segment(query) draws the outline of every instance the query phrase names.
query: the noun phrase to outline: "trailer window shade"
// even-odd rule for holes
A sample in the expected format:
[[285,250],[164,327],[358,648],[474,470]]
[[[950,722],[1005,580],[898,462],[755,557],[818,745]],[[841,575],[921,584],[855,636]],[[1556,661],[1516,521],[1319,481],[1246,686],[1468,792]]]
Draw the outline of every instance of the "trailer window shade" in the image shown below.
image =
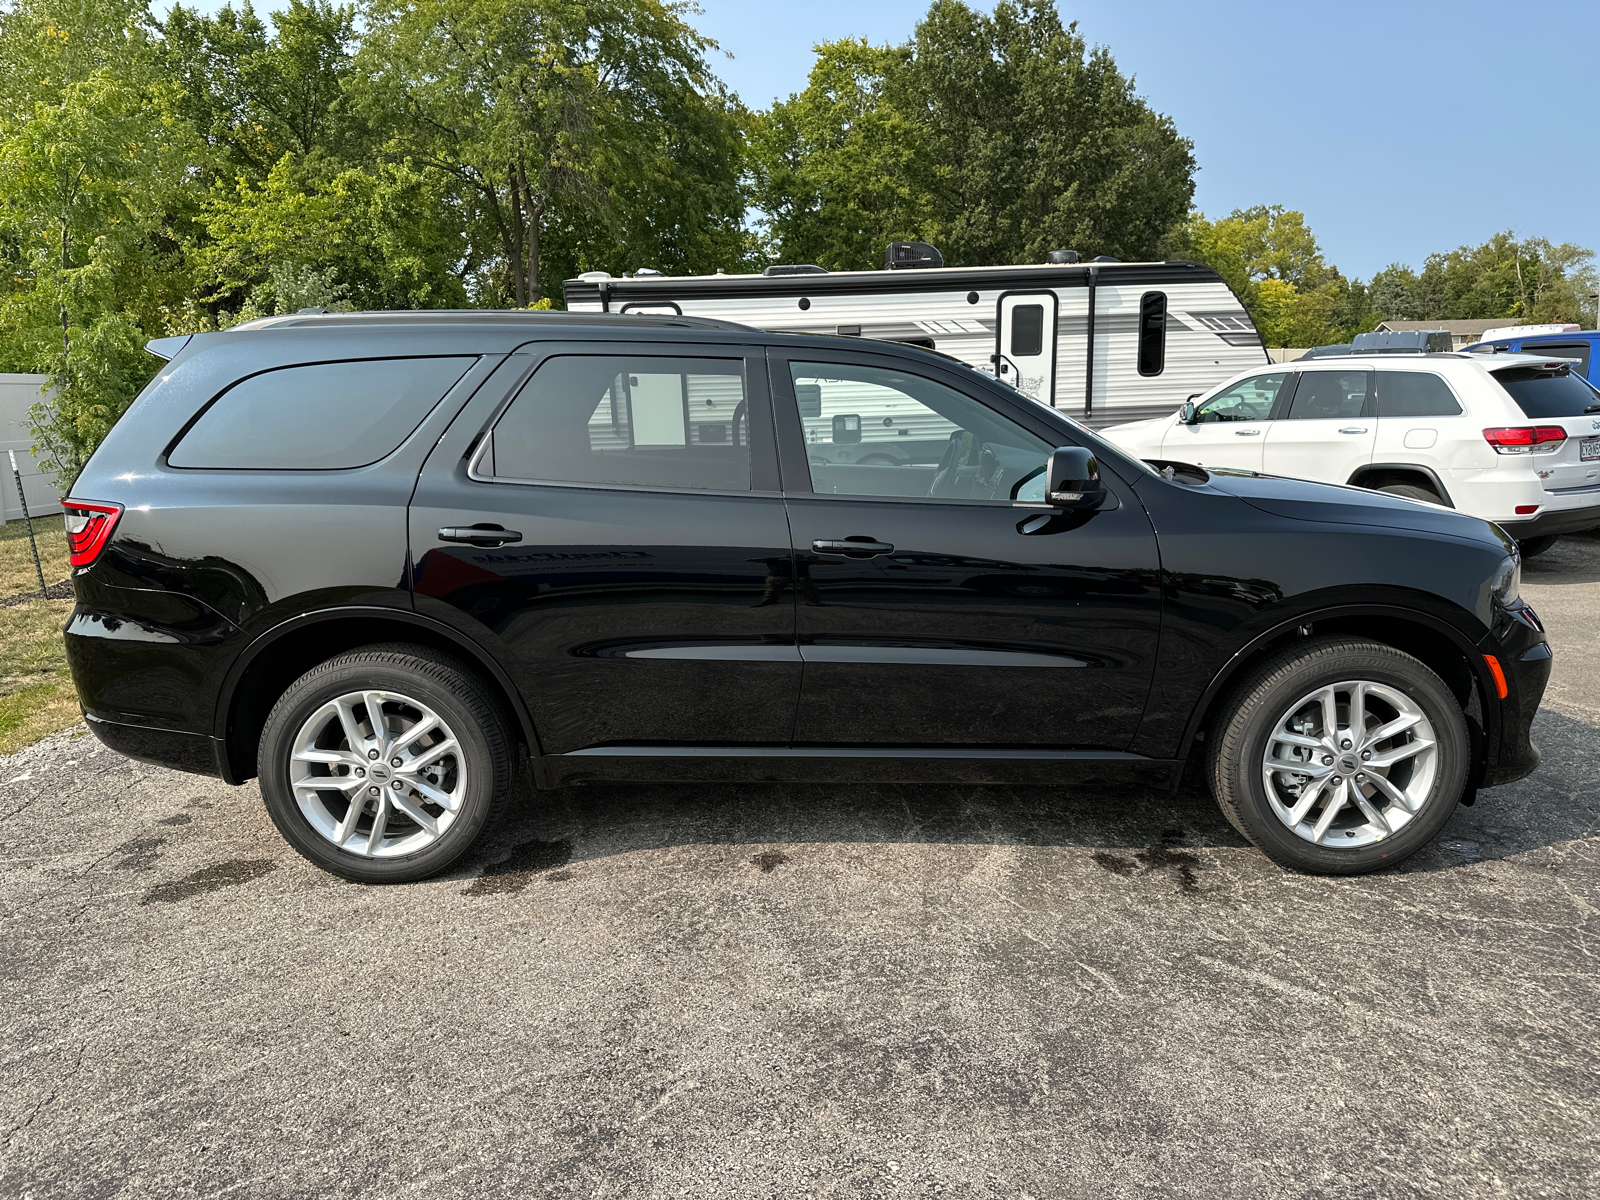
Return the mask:
[[1141,297],[1138,336],[1138,371],[1141,376],[1153,376],[1161,374],[1164,369],[1167,297],[1162,292],[1148,292]]
[[1044,308],[1042,304],[1018,305],[1011,312],[1011,328],[1010,353],[1012,357],[1035,357],[1043,352],[1043,328]]

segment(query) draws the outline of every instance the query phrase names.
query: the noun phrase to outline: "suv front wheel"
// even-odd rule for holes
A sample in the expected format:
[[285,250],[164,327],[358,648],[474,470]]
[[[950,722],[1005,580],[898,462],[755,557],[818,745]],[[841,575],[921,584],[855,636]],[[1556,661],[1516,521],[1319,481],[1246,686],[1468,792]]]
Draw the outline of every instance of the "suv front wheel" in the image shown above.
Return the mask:
[[1420,661],[1389,646],[1366,641],[1326,638],[1299,642],[1262,663],[1233,689],[1220,724],[1211,731],[1210,770],[1213,792],[1229,821],[1274,861],[1286,867],[1317,874],[1359,874],[1396,864],[1426,845],[1450,817],[1467,781],[1470,742],[1461,708],[1439,677]]
[[440,872],[456,861],[497,817],[512,789],[512,747],[500,707],[482,684],[458,662],[420,646],[397,644],[365,647],[330,659],[309,671],[288,688],[269,715],[259,743],[258,770],[263,796],[274,823],[293,847],[318,866],[349,879],[368,883],[413,881]]

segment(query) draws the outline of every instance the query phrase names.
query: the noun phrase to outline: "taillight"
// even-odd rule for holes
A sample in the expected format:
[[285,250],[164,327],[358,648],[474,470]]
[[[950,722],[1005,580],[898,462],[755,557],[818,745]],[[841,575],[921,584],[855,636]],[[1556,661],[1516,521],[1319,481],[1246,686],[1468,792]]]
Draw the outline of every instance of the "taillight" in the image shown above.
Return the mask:
[[123,510],[121,505],[67,499],[63,501],[66,531],[68,536],[70,562],[73,567],[88,566],[94,562],[108,541]]
[[1485,429],[1482,435],[1497,452],[1503,454],[1550,453],[1558,450],[1567,437],[1567,431],[1561,426],[1549,425],[1526,427],[1504,427]]

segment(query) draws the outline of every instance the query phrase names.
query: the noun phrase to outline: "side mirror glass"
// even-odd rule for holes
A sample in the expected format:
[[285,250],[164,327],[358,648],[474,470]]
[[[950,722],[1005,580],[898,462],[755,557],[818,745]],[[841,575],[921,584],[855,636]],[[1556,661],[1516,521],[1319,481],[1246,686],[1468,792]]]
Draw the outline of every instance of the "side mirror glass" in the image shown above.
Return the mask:
[[1182,406],[1179,416],[1180,423],[1187,425],[1193,425],[1197,423],[1198,417],[1196,407],[1192,401],[1188,401]]
[[803,419],[813,419],[820,418],[822,414],[822,390],[820,384],[812,383],[808,384],[802,383],[794,386],[800,414]]
[[854,444],[862,441],[862,430],[861,419],[858,414],[837,414],[832,419],[832,443],[837,444]]
[[1096,458],[1090,450],[1082,447],[1059,447],[1051,453],[1046,466],[1046,501],[1054,507],[1064,509],[1095,509],[1105,501],[1106,487],[1100,477]]

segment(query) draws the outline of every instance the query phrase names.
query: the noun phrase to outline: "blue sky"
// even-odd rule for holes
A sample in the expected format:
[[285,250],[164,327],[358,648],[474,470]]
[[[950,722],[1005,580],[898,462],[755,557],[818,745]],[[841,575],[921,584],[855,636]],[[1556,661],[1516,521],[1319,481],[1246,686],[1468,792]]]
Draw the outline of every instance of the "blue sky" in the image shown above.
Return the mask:
[[[1362,279],[1395,260],[1419,267],[1427,253],[1482,241],[1502,228],[1600,249],[1600,152],[1594,132],[1600,116],[1600,4],[1593,0],[1555,0],[1519,5],[1472,0],[1321,3],[1171,0],[1061,0],[1060,10],[1092,44],[1105,44],[1148,101],[1196,143],[1198,207],[1212,216],[1261,202],[1304,211],[1329,260]],[[845,37],[902,42],[928,8],[927,0],[701,0],[696,24],[734,57],[714,60],[718,73],[750,105],[759,107],[804,87],[815,42]]]

